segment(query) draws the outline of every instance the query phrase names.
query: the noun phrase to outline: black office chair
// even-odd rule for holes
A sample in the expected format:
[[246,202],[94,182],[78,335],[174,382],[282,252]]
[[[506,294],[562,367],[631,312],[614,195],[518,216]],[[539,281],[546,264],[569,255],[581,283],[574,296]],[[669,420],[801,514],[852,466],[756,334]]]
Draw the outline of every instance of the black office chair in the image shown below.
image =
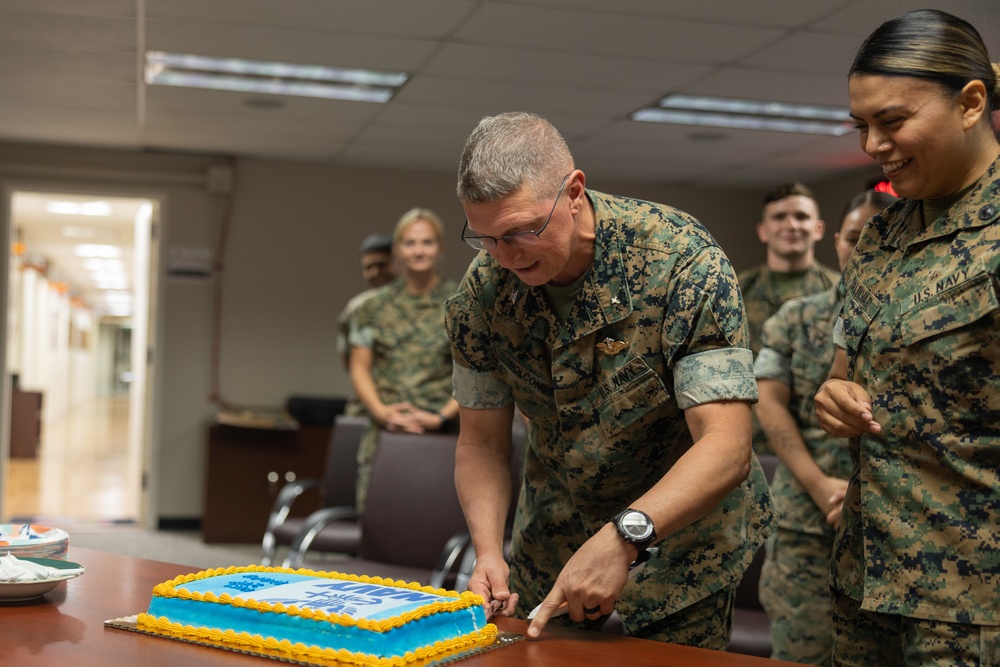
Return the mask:
[[[325,520],[323,528],[312,540],[315,550],[356,555],[360,546],[361,530],[355,508],[358,446],[369,421],[366,417],[338,415],[335,419],[329,447],[327,453],[324,479],[300,479],[283,486],[274,502],[262,542],[261,565],[272,565],[277,549],[281,545],[290,546],[306,522],[319,513]],[[294,503],[304,492],[317,488],[324,496],[324,507],[307,517],[288,517]]]
[[[509,553],[510,540],[518,497],[522,483],[527,432],[526,426],[519,413],[515,415],[512,425],[510,466],[511,484],[511,498],[505,526],[506,532],[504,548],[506,557]],[[471,535],[467,532],[453,536],[442,555],[442,560],[438,569],[442,571],[449,571],[455,559],[460,558],[455,584],[457,590],[462,591],[466,589],[476,562],[475,550],[471,546]]]
[[[414,434],[380,430],[364,514],[360,522],[361,536],[358,557],[335,561],[333,567],[339,572],[368,575],[438,586],[449,583],[446,573],[437,573],[443,548],[454,535],[468,532],[455,487],[454,476],[457,435],[445,433]],[[325,518],[317,512],[305,521],[284,563],[286,567],[310,567],[323,570],[326,564],[311,564],[305,559],[326,524]]]

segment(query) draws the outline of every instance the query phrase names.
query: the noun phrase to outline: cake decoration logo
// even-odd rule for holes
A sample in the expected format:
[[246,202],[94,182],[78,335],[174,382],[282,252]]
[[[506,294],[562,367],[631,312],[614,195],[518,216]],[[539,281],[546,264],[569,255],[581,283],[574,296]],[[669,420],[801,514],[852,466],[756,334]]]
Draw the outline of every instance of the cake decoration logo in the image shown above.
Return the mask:
[[273,604],[280,603],[290,606],[305,606],[314,611],[323,611],[330,614],[346,614],[354,616],[359,615],[359,608],[377,606],[381,601],[377,598],[358,594],[318,591],[309,591],[301,598],[271,598],[262,600]]
[[224,588],[237,590],[243,593],[251,592],[265,588],[282,585],[286,581],[251,574],[225,583]]
[[385,586],[361,582],[330,580],[318,581],[314,579],[293,577],[286,581],[269,581],[267,577],[253,576],[233,583],[245,591],[233,597],[255,599],[261,602],[306,608],[316,611],[322,611],[332,614],[343,614],[371,618],[378,618],[387,613],[405,608],[412,608],[438,599],[440,597],[418,590]]

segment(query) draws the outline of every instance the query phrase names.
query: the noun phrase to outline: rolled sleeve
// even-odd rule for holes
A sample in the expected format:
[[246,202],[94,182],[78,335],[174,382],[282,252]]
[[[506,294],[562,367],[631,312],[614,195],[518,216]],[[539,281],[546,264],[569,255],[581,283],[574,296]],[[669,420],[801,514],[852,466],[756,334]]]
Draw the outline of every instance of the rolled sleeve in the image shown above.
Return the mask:
[[351,347],[369,348],[373,348],[374,330],[370,327],[352,327],[348,339],[348,341]]
[[791,360],[772,348],[764,347],[760,351],[754,363],[754,373],[757,379],[765,379],[778,381],[790,387],[792,383]]
[[843,317],[838,317],[834,326],[832,337],[833,342],[837,347],[845,349],[847,348],[847,342],[844,327],[845,326]]
[[513,396],[509,386],[499,380],[490,372],[478,372],[458,364],[453,365],[453,395],[460,406],[475,409],[489,409],[503,407],[513,402]]
[[747,348],[723,348],[697,353],[683,358],[674,366],[673,374],[676,397],[679,407],[685,409],[701,404],[722,401],[739,401],[756,402],[758,397],[757,386],[753,370],[753,353]]

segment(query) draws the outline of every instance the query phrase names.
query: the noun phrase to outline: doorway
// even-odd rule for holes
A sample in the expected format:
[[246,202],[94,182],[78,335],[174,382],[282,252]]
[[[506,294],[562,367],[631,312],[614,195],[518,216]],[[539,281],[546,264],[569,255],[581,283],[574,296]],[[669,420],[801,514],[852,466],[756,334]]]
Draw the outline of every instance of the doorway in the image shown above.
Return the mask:
[[11,240],[7,295],[5,375],[10,384],[9,454],[3,502],[3,521],[142,523],[149,496],[143,482],[149,456],[151,364],[155,328],[151,322],[157,301],[156,258],[158,254],[155,231],[161,206],[159,199],[96,193],[62,192],[23,189],[7,193]]

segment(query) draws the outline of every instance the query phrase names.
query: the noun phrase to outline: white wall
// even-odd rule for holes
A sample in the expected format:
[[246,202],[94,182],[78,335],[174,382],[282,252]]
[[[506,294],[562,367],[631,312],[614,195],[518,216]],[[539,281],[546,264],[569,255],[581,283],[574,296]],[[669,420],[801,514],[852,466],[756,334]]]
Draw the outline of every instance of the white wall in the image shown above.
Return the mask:
[[[220,385],[224,399],[242,406],[279,407],[293,394],[346,395],[351,389],[335,353],[335,318],[346,301],[363,288],[356,247],[372,231],[390,232],[401,213],[414,206],[427,206],[442,215],[448,234],[445,274],[459,280],[473,254],[458,238],[464,218],[454,194],[454,174],[382,170],[242,159],[237,166],[233,218],[224,262]],[[160,413],[156,428],[158,458],[153,462],[159,518],[187,518],[201,516],[207,426],[216,410],[210,402],[212,289],[210,280],[163,277],[158,368]],[[160,193],[166,203],[161,240],[167,250],[173,246],[217,246],[226,197],[206,189],[206,169],[224,162],[211,157],[145,154],[39,146],[0,145],[0,184],[8,186],[114,186],[115,192]],[[753,229],[760,215],[761,191],[701,190],[636,183],[591,183],[587,185],[601,191],[662,201],[692,213],[708,226],[739,270],[761,261],[764,254]],[[864,185],[870,172],[815,185],[826,215],[836,217],[843,203]],[[829,251],[821,254],[829,265],[836,265],[830,240]]]

